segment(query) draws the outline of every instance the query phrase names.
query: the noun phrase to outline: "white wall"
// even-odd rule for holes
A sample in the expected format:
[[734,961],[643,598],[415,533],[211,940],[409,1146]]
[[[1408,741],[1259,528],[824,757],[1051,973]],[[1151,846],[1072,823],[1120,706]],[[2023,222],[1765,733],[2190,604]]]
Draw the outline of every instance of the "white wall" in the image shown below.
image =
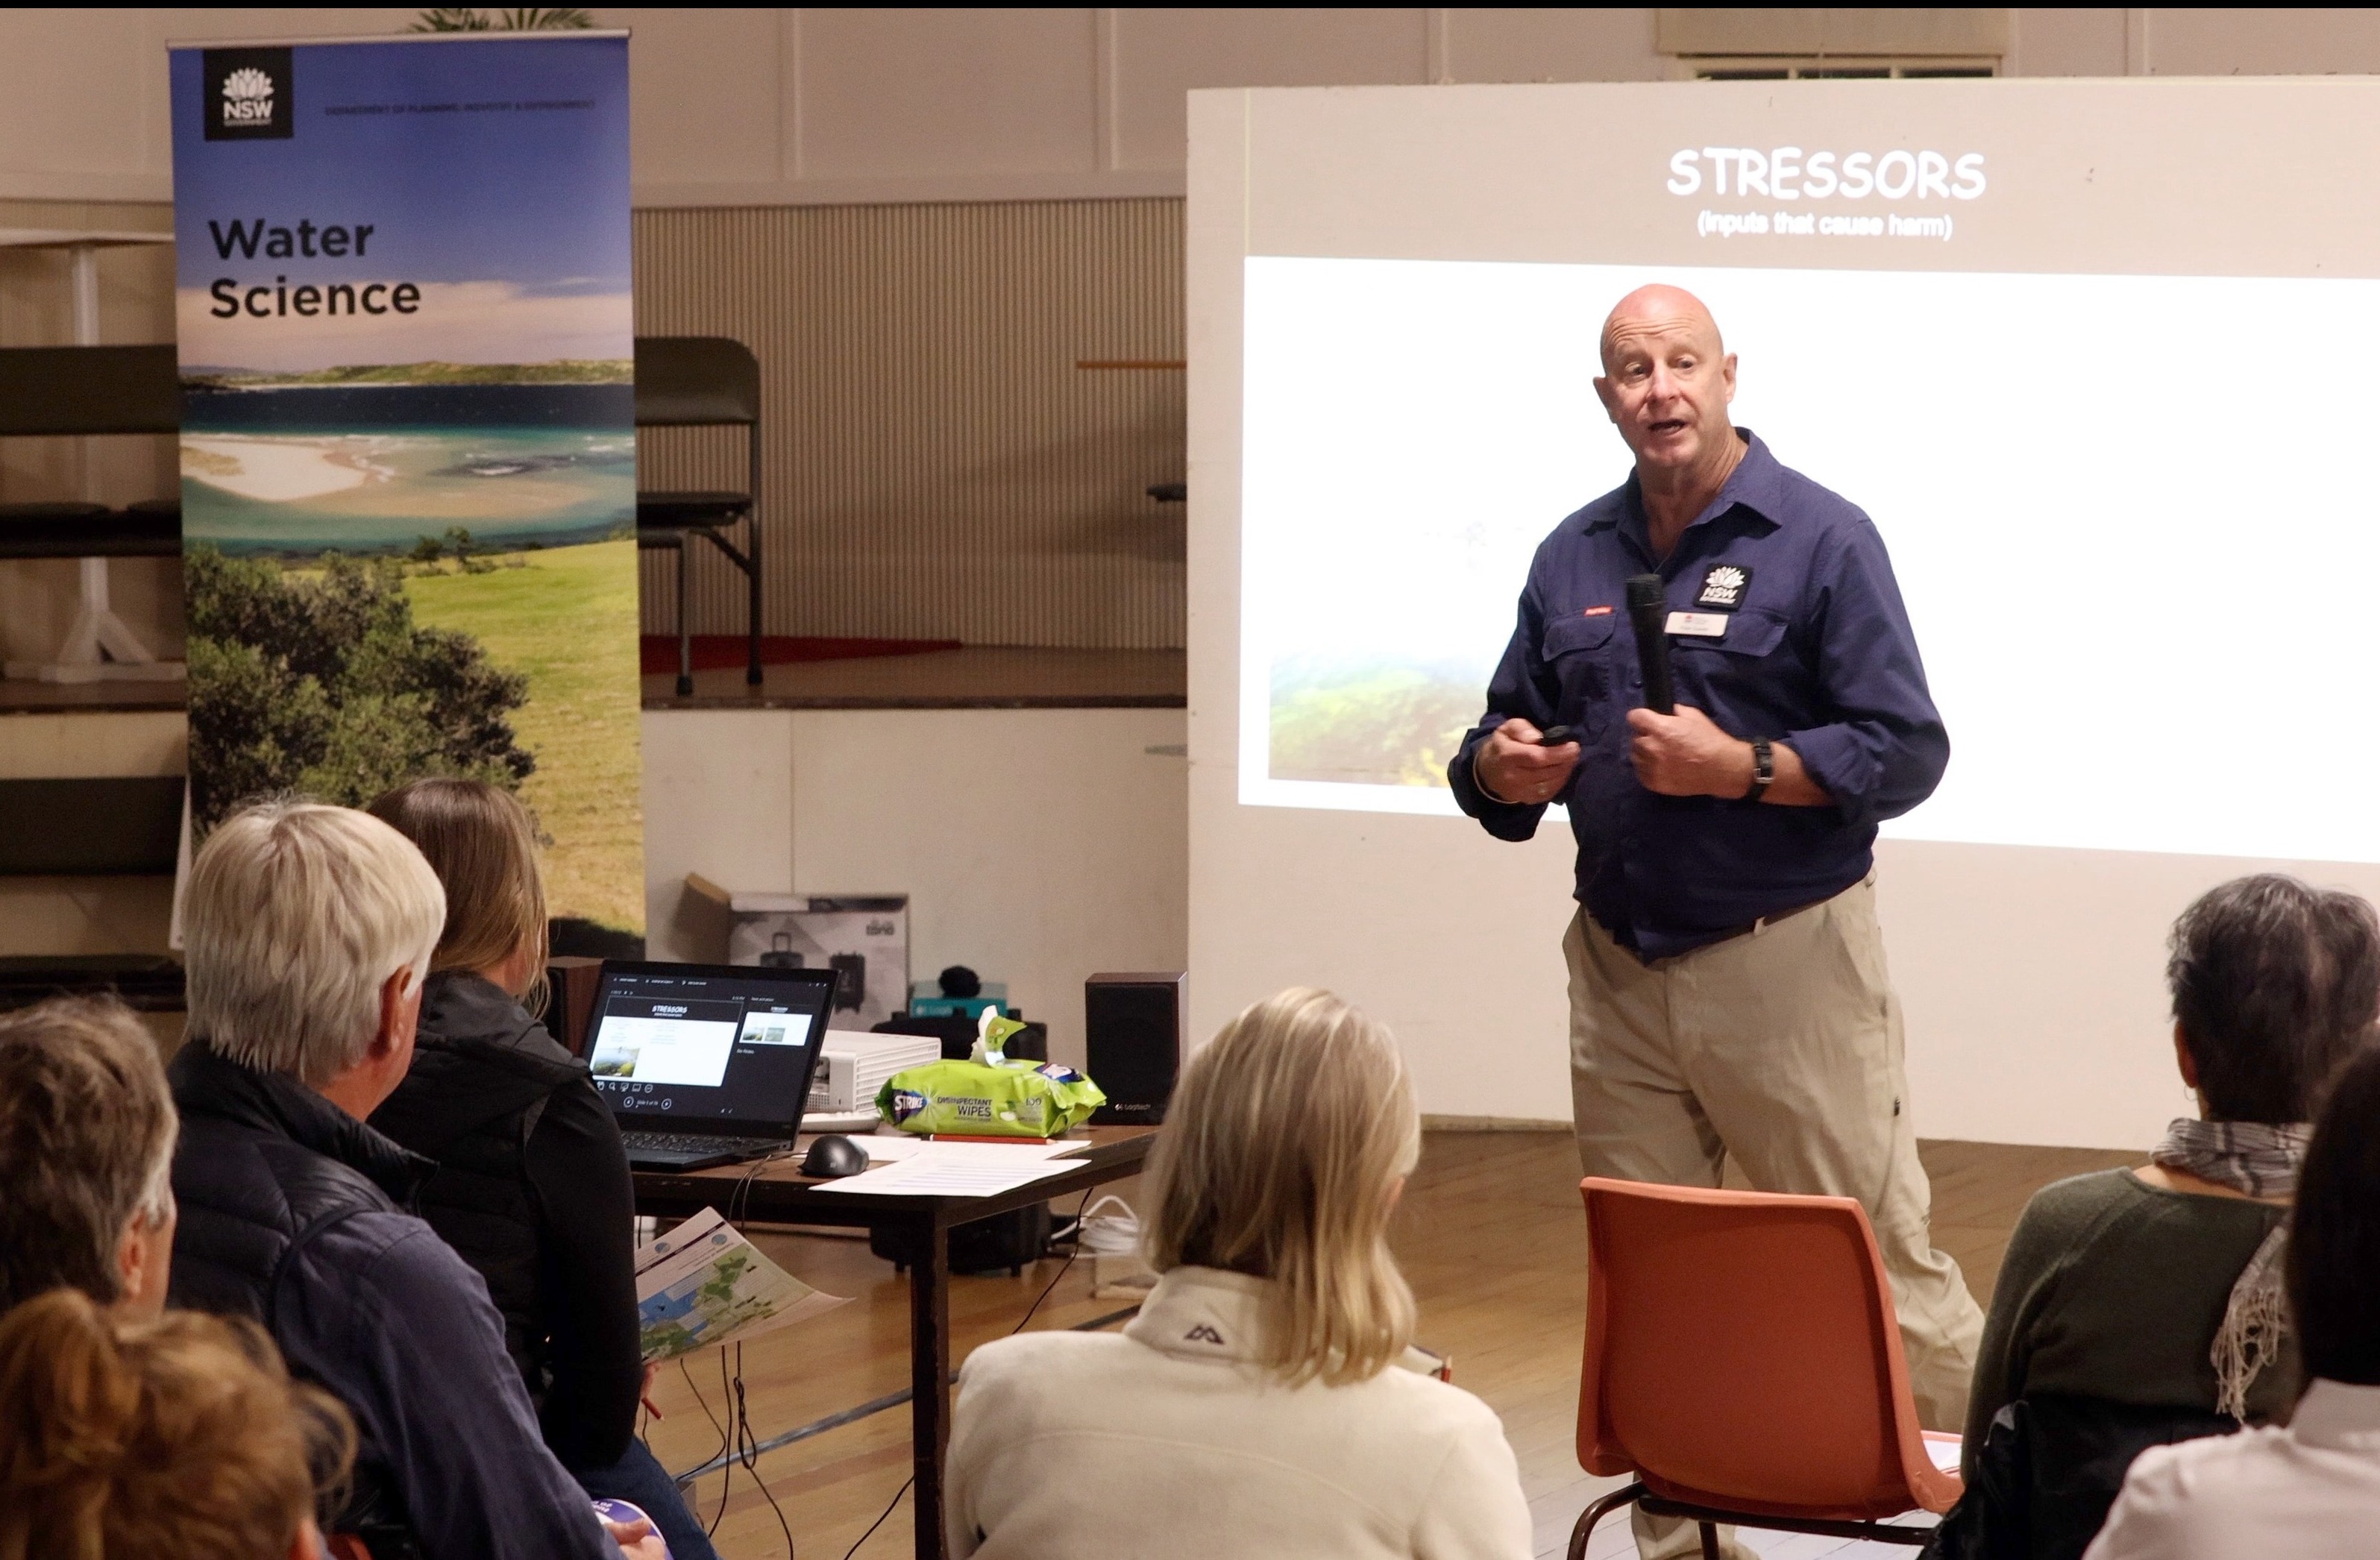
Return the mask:
[[[598,25],[633,29],[637,199],[643,205],[725,205],[1179,193],[1184,166],[1184,93],[1202,87],[1660,79],[1672,66],[1657,49],[1654,8],[601,8]],[[23,8],[0,12],[0,200],[155,201],[170,198],[165,41],[342,35],[401,30],[418,13],[407,8]],[[2361,8],[2020,8],[2009,13],[2007,72],[2026,75],[2329,73],[2380,69],[2380,17]]]
[[1050,1022],[1053,1058],[1082,1063],[1083,981],[1096,972],[1186,967],[1185,716],[1179,710],[649,711],[644,718],[649,945],[656,958],[718,959],[699,906],[686,903],[683,877],[691,870],[730,889],[823,893],[902,892],[911,897],[912,978],[926,979],[953,962],[1004,982],[1027,1017]]

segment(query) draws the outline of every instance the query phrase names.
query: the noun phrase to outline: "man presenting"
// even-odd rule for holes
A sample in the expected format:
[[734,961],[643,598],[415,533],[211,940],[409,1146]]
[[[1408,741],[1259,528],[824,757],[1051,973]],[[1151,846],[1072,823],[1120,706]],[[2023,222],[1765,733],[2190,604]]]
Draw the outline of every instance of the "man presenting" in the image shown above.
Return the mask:
[[[1881,538],[1860,509],[1785,466],[1728,416],[1738,367],[1704,305],[1679,288],[1649,285],[1621,300],[1604,326],[1597,394],[1637,463],[1628,482],[1563,520],[1538,550],[1520,601],[1518,626],[1488,692],[1488,712],[1449,767],[1461,806],[1500,840],[1529,839],[1549,802],[1566,803],[1577,841],[1577,913],[1567,934],[1575,1128],[1588,1174],[1716,1187],[1728,1155],[1762,1191],[1856,1196],[1868,1211],[1889,1273],[1918,1405],[1927,1425],[1961,1426],[1982,1317],[1953,1261],[1931,1248],[1928,1182],[1916,1156],[1904,1081],[1901,1024],[1875,916],[1871,848],[1878,823],[1925,801],[1942,776],[1949,749]],[[1677,707],[1673,716],[1646,709],[1623,590],[1628,577],[1657,571],[1665,582]],[[1570,740],[1540,744],[1557,724]]]

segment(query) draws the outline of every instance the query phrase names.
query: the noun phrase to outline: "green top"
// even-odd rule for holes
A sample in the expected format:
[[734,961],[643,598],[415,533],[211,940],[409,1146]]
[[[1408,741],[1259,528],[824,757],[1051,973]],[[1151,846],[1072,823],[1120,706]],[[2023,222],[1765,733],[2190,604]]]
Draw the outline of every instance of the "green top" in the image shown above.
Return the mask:
[[[2264,1239],[2288,1210],[2268,1203],[2154,1188],[2128,1170],[2108,1170],[2053,1183],[2032,1198],[2013,1232],[1998,1274],[1975,1368],[1964,1442],[1969,1474],[1993,1417],[2020,1396],[2054,1393],[2094,1397],[2136,1406],[2215,1409],[2218,1385],[2209,1354],[2236,1281]],[[2249,1388],[2248,1410],[2252,1422],[2286,1421],[2301,1384],[2294,1337]]]

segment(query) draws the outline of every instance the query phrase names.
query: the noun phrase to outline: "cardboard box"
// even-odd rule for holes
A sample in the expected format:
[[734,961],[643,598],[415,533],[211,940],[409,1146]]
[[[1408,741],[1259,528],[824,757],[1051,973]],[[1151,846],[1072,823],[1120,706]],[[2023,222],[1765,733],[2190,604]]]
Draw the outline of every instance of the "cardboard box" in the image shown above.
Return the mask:
[[905,895],[812,895],[729,890],[690,873],[686,880],[690,892],[721,907],[728,913],[727,962],[835,969],[841,976],[828,1022],[832,1029],[866,1030],[903,1010],[909,989],[907,900]]

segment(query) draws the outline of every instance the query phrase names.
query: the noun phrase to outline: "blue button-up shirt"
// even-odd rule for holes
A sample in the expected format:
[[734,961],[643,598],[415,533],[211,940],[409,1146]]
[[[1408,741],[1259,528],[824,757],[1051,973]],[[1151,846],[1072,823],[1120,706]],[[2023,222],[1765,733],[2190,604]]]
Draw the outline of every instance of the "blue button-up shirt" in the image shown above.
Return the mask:
[[[1829,897],[1862,880],[1870,869],[1877,822],[1916,807],[1937,785],[1949,756],[1947,731],[1930,698],[1916,644],[1881,538],[1860,509],[1777,461],[1761,441],[1742,429],[1749,447],[1719,494],[1657,565],[1635,478],[1566,517],[1538,549],[1520,600],[1517,628],[1488,688],[1487,712],[1450,765],[1450,780],[1462,808],[1500,840],[1530,839],[1545,807],[1502,804],[1484,794],[1473,772],[1478,746],[1507,718],[1574,728],[1582,752],[1563,800],[1578,843],[1576,897],[1599,924],[1648,961],[1711,942],[1771,915]],[[1622,588],[1628,576],[1658,571],[1667,583],[1669,608],[1725,623],[1721,635],[1670,636],[1676,697],[1741,740],[1765,736],[1791,747],[1834,804],[1804,807],[1651,793],[1638,782],[1629,759],[1626,711],[1643,704],[1642,680]]]

